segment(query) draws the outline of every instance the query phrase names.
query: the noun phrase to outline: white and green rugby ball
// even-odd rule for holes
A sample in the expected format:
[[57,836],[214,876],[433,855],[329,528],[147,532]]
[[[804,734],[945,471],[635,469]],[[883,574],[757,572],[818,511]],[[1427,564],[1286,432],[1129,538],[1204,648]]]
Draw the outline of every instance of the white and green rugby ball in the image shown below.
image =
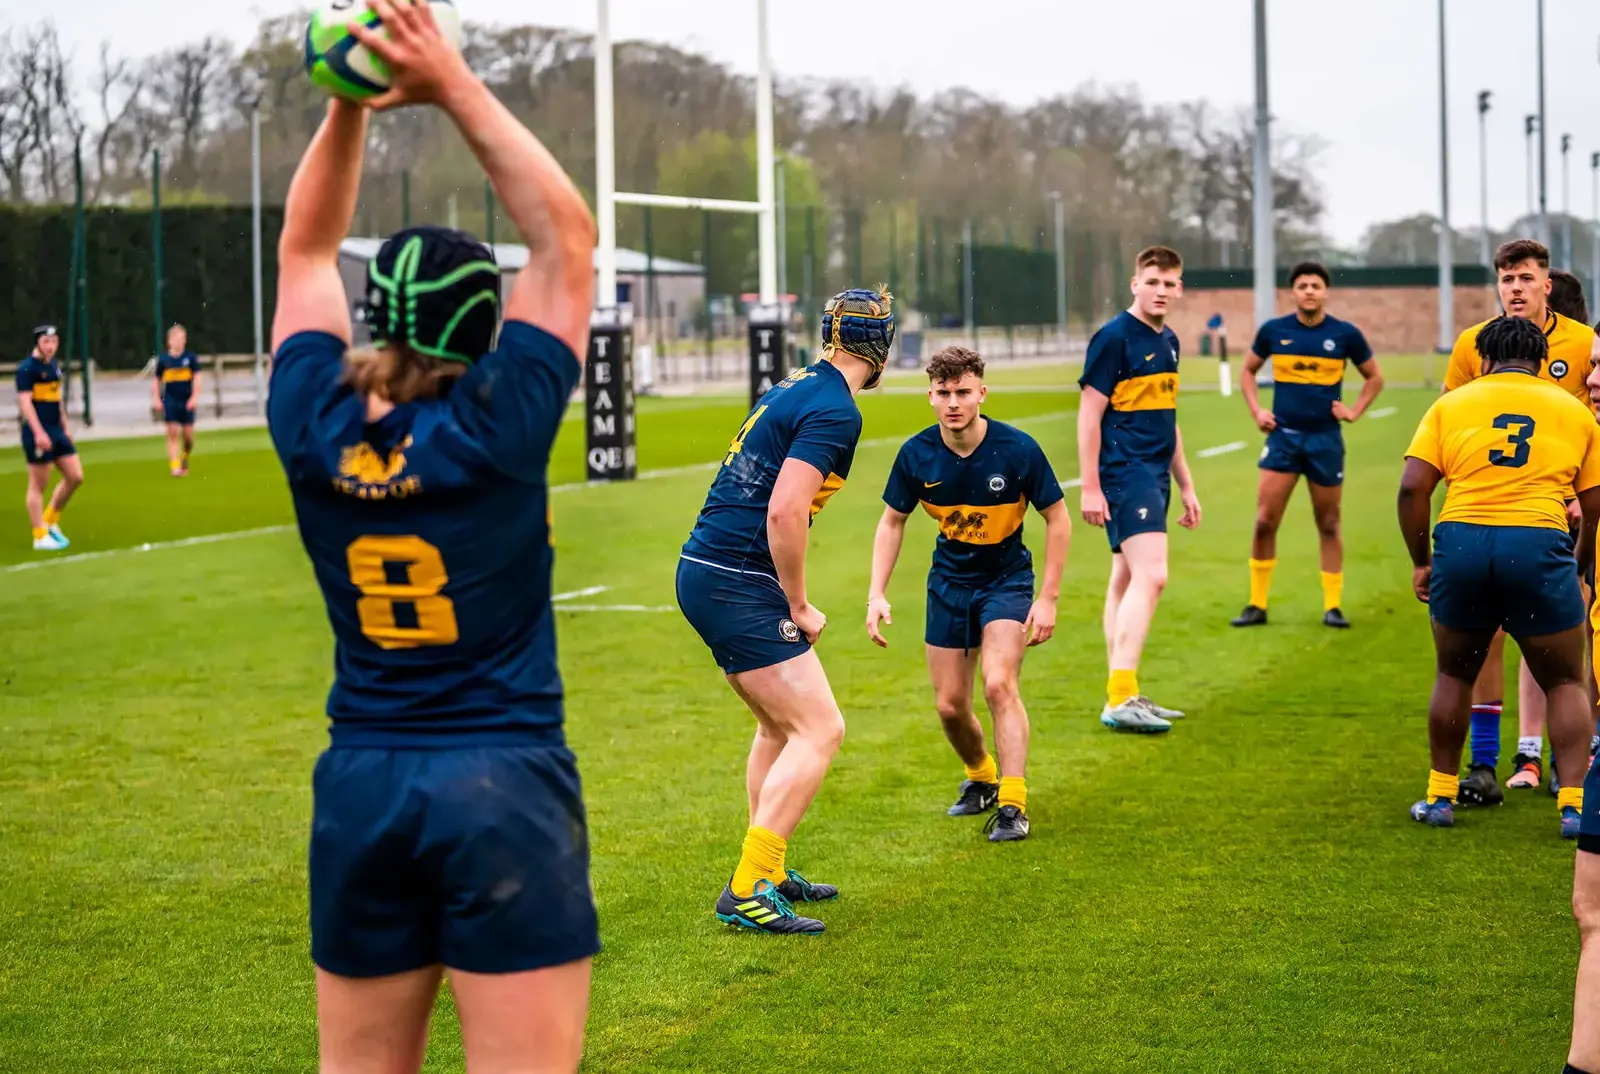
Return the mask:
[[[334,95],[353,100],[370,98],[387,91],[390,73],[382,59],[373,54],[350,33],[349,25],[356,22],[371,28],[381,28],[380,17],[367,6],[366,0],[322,0],[312,15],[306,31],[304,63],[313,83]],[[459,14],[451,0],[416,0],[429,3],[434,20],[447,43],[459,50],[461,34]],[[395,0],[402,4],[410,0]]]

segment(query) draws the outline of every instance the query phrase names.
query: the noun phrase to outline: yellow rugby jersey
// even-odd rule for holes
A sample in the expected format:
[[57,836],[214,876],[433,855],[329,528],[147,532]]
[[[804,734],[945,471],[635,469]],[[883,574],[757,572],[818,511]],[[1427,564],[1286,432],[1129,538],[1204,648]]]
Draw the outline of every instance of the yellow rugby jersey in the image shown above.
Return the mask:
[[1600,428],[1592,411],[1545,379],[1511,369],[1480,378],[1435,400],[1422,420],[1406,453],[1439,469],[1447,483],[1446,501],[1437,521],[1489,525],[1568,529],[1565,502],[1573,489],[1581,491],[1600,485]]
[[[1591,353],[1596,333],[1589,326],[1548,310],[1545,328],[1549,353],[1539,375],[1563,388],[1587,408],[1590,402],[1585,381],[1589,371]],[[1476,348],[1477,333],[1490,321],[1484,321],[1462,332],[1453,347],[1444,382],[1445,391],[1457,389],[1480,376],[1482,360]]]

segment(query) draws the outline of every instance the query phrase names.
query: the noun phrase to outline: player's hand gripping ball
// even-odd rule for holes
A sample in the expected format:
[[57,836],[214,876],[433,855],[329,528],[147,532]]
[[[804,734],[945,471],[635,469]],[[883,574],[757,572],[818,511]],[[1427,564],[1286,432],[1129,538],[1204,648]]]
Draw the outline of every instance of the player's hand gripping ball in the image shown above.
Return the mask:
[[[383,60],[375,55],[350,32],[350,23],[357,23],[382,33],[380,17],[369,8],[365,0],[322,0],[310,19],[306,33],[304,56],[305,67],[314,83],[333,95],[356,101],[375,97],[389,89],[389,70]],[[425,0],[442,37],[453,48],[459,50],[461,33],[459,13],[450,0]]]
[[870,389],[878,383],[888,359],[896,331],[896,319],[893,310],[893,298],[884,287],[877,289],[853,289],[842,292],[827,301],[822,315],[821,336],[827,349],[843,351],[868,362],[874,371],[863,386]]

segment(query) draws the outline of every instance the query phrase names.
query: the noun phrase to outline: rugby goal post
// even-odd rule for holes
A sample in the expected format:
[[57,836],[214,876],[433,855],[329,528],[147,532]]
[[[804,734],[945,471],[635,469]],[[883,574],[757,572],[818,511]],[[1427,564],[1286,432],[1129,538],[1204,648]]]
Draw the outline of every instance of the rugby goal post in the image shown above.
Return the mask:
[[611,0],[596,0],[597,23],[594,47],[596,130],[596,189],[598,240],[596,255],[596,308],[592,317],[590,352],[585,374],[587,467],[589,480],[630,480],[635,476],[634,399],[631,316],[617,304],[616,205],[621,204],[750,214],[758,219],[759,306],[751,311],[752,389],[782,365],[784,316],[777,302],[776,191],[772,74],[769,50],[768,0],[757,0],[757,76],[756,113],[758,201],[747,201],[616,191],[613,54],[610,18]]

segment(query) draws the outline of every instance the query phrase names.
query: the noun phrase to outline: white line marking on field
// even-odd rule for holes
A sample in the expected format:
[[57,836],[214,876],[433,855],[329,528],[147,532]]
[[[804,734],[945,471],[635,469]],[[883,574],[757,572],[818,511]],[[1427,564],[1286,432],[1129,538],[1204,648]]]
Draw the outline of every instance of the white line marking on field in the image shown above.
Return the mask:
[[1210,458],[1245,449],[1248,445],[1241,440],[1228,443],[1202,449],[1196,455],[1201,458]]
[[1073,478],[1060,483],[1063,489],[1068,489],[1081,487],[1083,483],[1082,478]]
[[604,585],[596,585],[572,591],[555,594],[550,598],[552,603],[567,601],[578,598],[592,596],[608,591],[609,587]]
[[1379,419],[1393,415],[1398,412],[1398,407],[1389,406],[1371,411],[1367,416],[1372,419]]
[[294,528],[289,525],[278,525],[244,530],[198,536],[177,540],[149,543],[126,548],[105,550],[76,554],[63,557],[30,561],[7,566],[0,572],[12,573],[52,566],[168,549],[181,548],[259,536],[289,532]]
[[678,611],[675,606],[650,606],[634,604],[599,605],[578,605],[565,603],[554,609],[561,612],[616,612],[661,613]]

